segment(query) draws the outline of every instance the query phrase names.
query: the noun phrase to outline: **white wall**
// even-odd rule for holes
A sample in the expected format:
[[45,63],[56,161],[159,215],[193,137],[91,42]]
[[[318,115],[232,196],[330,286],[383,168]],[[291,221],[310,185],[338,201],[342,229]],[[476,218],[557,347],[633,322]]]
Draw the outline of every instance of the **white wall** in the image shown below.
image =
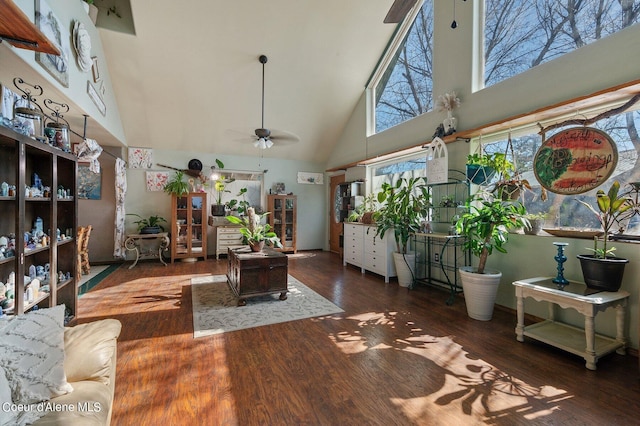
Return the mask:
[[[526,113],[567,100],[584,96],[638,79],[640,66],[640,25],[636,25],[550,62],[541,65],[511,79],[473,93],[474,51],[480,51],[473,41],[474,32],[480,29],[471,22],[472,9],[478,2],[459,3],[456,9],[458,29],[450,29],[451,11],[449,2],[435,2],[434,67],[434,97],[454,89],[463,103],[455,114],[458,119],[458,130],[470,129],[513,116]],[[504,272],[498,298],[499,304],[515,309],[514,291],[511,281],[542,275],[556,276],[553,242],[559,238],[514,235],[507,246],[508,254],[494,254],[489,259],[489,265]],[[432,111],[368,138],[368,157],[395,151],[429,141],[436,128],[445,117],[444,113]],[[365,91],[327,164],[328,169],[363,160],[366,115]],[[631,293],[627,330],[631,338],[631,347],[638,348],[638,316],[639,284],[636,278],[640,270],[640,251],[637,244],[616,243],[619,255],[630,258],[622,288]],[[571,243],[567,251],[566,278],[578,280],[582,278],[576,254],[585,253],[586,240],[566,239]],[[464,170],[464,162],[470,146],[461,141],[447,145],[451,154],[450,168]],[[610,311],[597,318],[596,329],[615,336],[615,315]],[[527,312],[542,316],[546,315],[546,308],[528,304]],[[581,325],[582,320],[570,312],[566,320]]]

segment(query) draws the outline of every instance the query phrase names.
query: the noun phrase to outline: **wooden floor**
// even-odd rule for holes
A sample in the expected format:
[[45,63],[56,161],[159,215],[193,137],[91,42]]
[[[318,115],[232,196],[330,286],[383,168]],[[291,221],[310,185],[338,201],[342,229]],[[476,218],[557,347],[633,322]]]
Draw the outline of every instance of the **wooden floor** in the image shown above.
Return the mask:
[[226,273],[226,259],[163,266],[158,262],[140,262],[132,271],[125,265],[107,277],[102,283],[79,299],[79,323],[105,318],[118,318],[124,326],[119,341],[113,425],[453,425],[467,424],[622,425],[640,424],[640,386],[637,357],[612,354],[598,361],[598,371],[586,370],[583,359],[530,340],[520,343],[515,340],[515,313],[496,310],[492,321],[483,322],[467,319],[463,299],[457,299],[453,306],[445,306],[446,292],[425,286],[412,290],[400,288],[395,281],[385,285],[381,277],[342,264],[337,254],[315,252],[317,256],[289,260],[289,273],[346,311],[342,314],[261,327],[197,339],[193,338],[190,275]]

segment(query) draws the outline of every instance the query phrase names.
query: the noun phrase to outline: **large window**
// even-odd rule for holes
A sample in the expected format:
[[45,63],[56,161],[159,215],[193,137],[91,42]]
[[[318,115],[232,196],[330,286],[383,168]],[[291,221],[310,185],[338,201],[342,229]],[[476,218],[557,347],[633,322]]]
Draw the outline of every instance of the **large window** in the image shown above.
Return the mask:
[[[551,227],[588,228],[599,229],[599,225],[591,212],[575,200],[579,199],[594,204],[596,190],[601,189],[607,191],[614,180],[619,180],[622,190],[627,191],[631,189],[630,183],[640,181],[640,167],[636,167],[640,150],[640,137],[637,132],[640,127],[640,111],[622,113],[597,122],[592,127],[602,130],[609,134],[616,144],[618,152],[618,161],[617,166],[609,180],[598,188],[579,195],[562,195],[549,192],[547,201],[543,201],[541,197],[541,188],[535,178],[533,171],[533,163],[535,155],[542,142],[541,135],[534,133],[511,137],[512,150],[507,139],[485,145],[484,151],[488,153],[503,152],[515,163],[519,172],[533,187],[533,191],[524,191],[524,203],[530,213],[548,213],[546,226]],[[640,217],[635,216],[623,233],[631,235],[640,235]],[[549,132],[546,137],[550,137],[556,132]]]
[[492,85],[592,42],[605,37],[638,22],[640,13],[640,1],[634,0],[485,0],[485,86]]
[[377,194],[382,188],[382,183],[387,183],[394,185],[399,179],[404,178],[422,177],[426,176],[426,155],[421,153],[400,159],[396,159],[386,162],[370,166],[368,170],[369,174],[369,181],[372,183],[369,189],[369,193]]
[[432,46],[433,24],[433,6],[431,0],[426,0],[419,11],[409,31],[375,87],[375,131],[379,132],[422,114],[430,110],[432,106]]

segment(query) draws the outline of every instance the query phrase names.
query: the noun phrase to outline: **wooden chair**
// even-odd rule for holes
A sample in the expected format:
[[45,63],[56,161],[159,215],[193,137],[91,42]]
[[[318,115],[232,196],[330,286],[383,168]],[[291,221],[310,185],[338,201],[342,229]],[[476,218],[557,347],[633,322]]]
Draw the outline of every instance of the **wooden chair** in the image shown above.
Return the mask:
[[82,258],[81,254],[82,248],[86,233],[86,227],[80,226],[77,229],[76,239],[77,253],[77,259],[76,263],[77,263],[76,269],[77,281],[80,282],[80,276],[82,273]]
[[82,239],[79,252],[80,262],[82,274],[89,274],[90,272],[89,256],[88,249],[88,244],[90,236],[92,229],[92,225],[85,226],[85,231],[83,239]]

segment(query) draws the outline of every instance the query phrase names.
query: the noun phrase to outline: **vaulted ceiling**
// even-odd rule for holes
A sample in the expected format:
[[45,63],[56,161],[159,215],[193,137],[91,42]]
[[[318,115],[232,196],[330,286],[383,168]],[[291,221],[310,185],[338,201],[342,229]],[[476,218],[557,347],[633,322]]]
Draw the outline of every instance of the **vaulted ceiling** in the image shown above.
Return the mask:
[[262,125],[261,95],[262,65],[257,58],[263,54],[269,58],[265,66],[264,127],[296,134],[301,141],[290,145],[275,145],[263,153],[266,157],[322,162],[326,160],[341,134],[396,26],[382,23],[394,0],[279,0],[205,1],[131,0],[131,10],[135,26],[135,35],[103,29],[100,34],[128,145],[234,155],[255,155],[258,149],[253,146],[250,136]]

